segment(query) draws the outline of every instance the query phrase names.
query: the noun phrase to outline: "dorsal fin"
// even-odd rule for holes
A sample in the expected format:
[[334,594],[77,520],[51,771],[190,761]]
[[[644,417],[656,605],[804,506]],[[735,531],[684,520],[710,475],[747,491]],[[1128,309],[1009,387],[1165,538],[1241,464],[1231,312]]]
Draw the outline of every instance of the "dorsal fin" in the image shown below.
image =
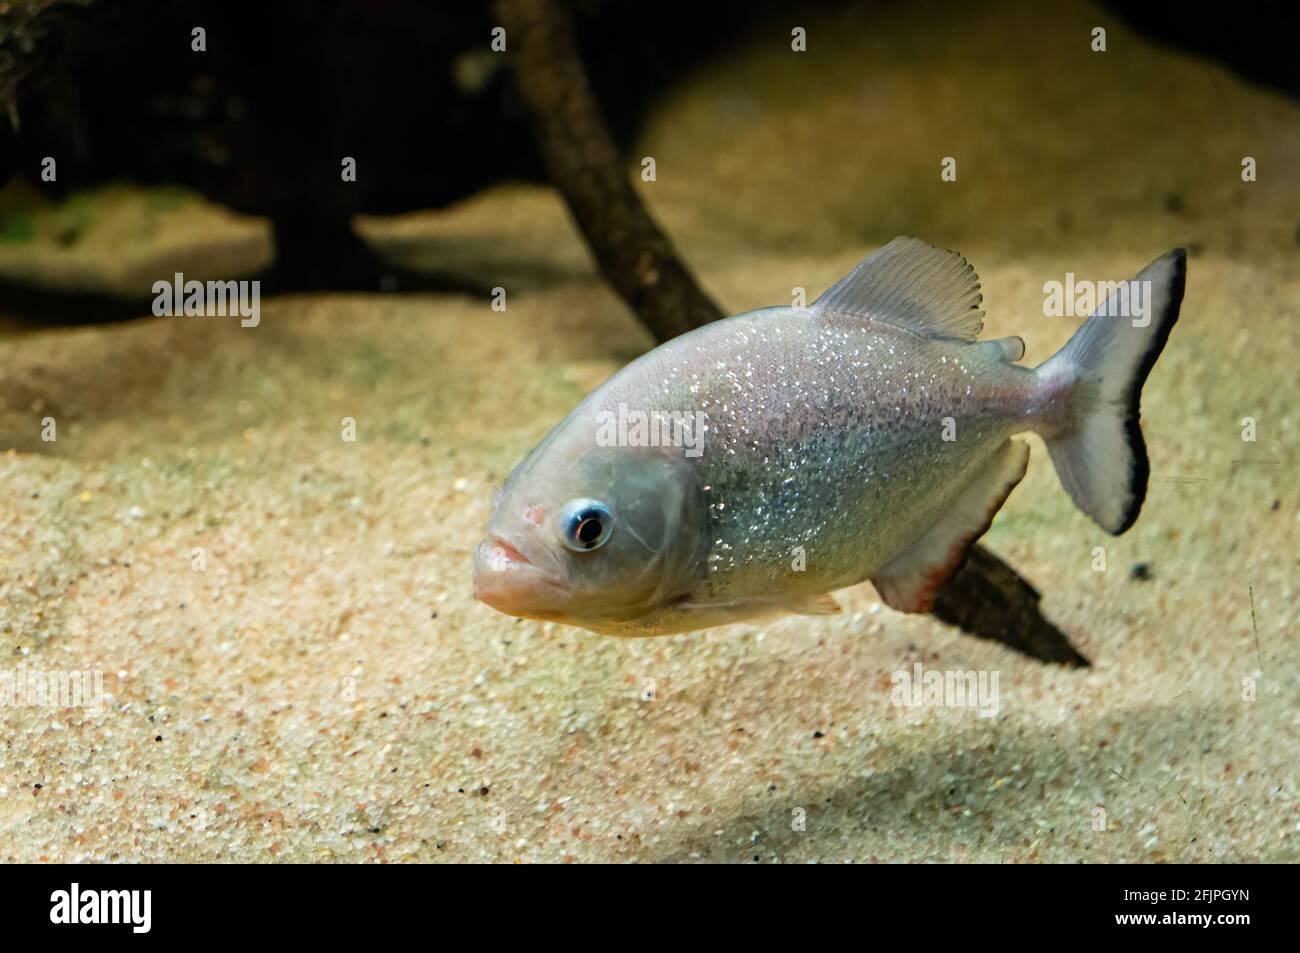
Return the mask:
[[979,279],[972,266],[957,252],[942,250],[916,238],[899,237],[867,257],[846,276],[821,295],[810,307],[820,312],[862,317],[870,317],[905,327],[925,336],[974,340],[983,326]]

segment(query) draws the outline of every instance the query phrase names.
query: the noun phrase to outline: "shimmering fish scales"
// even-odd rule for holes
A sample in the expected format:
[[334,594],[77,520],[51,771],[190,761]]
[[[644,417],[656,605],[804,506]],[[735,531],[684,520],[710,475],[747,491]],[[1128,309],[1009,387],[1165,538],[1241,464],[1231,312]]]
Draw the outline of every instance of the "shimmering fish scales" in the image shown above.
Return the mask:
[[[604,633],[635,636],[679,632],[785,612],[818,614],[838,610],[830,592],[871,579],[889,606],[924,612],[1025,473],[1028,449],[1012,436],[1030,430],[1043,436],[1062,483],[1078,507],[1109,533],[1122,533],[1135,521],[1146,493],[1148,466],[1137,414],[1141,388],[1177,317],[1185,282],[1185,253],[1175,249],[1143,269],[1135,280],[1147,282],[1143,314],[1122,318],[1118,290],[1057,354],[1034,370],[1017,365],[1025,350],[1020,338],[978,343],[983,316],[978,277],[961,255],[900,237],[868,257],[807,309],[771,308],[731,317],[672,340],[633,362],[590,395],[525,458],[505,482],[474,567],[475,590],[482,601],[512,615],[560,621]],[[608,424],[631,409],[646,415],[706,415],[696,454],[632,439],[611,441]]]

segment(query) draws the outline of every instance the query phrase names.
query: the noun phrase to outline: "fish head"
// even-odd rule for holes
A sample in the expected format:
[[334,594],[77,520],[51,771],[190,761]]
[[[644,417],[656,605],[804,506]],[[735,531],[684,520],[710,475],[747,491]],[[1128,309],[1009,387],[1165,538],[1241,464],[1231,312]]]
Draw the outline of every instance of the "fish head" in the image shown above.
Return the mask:
[[706,540],[704,499],[691,466],[678,455],[660,449],[592,446],[578,450],[570,440],[544,444],[520,465],[501,488],[486,536],[475,553],[474,597],[499,611],[519,617],[558,622],[612,632],[686,594],[704,574]]

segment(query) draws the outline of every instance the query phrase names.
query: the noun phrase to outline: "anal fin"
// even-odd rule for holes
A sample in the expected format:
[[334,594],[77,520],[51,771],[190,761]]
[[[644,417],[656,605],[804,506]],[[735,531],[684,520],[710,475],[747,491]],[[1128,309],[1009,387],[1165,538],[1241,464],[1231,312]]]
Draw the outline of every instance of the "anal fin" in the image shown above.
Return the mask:
[[994,516],[1026,472],[1029,450],[1023,442],[1007,440],[998,450],[990,461],[969,483],[931,529],[870,578],[883,601],[893,609],[904,612],[923,613],[931,610],[937,590],[959,570],[971,545],[988,529]]

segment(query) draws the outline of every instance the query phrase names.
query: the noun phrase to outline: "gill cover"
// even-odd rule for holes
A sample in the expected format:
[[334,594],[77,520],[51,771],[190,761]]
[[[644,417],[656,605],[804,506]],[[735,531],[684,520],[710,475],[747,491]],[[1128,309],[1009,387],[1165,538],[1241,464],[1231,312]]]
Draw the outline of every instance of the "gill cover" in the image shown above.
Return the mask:
[[628,448],[603,448],[588,455],[576,468],[582,493],[556,509],[557,533],[566,534],[575,515],[591,515],[594,504],[604,508],[611,520],[603,543],[586,551],[569,547],[565,554],[575,620],[634,619],[691,591],[705,574],[707,553],[706,513],[703,495],[691,467],[676,453]]

